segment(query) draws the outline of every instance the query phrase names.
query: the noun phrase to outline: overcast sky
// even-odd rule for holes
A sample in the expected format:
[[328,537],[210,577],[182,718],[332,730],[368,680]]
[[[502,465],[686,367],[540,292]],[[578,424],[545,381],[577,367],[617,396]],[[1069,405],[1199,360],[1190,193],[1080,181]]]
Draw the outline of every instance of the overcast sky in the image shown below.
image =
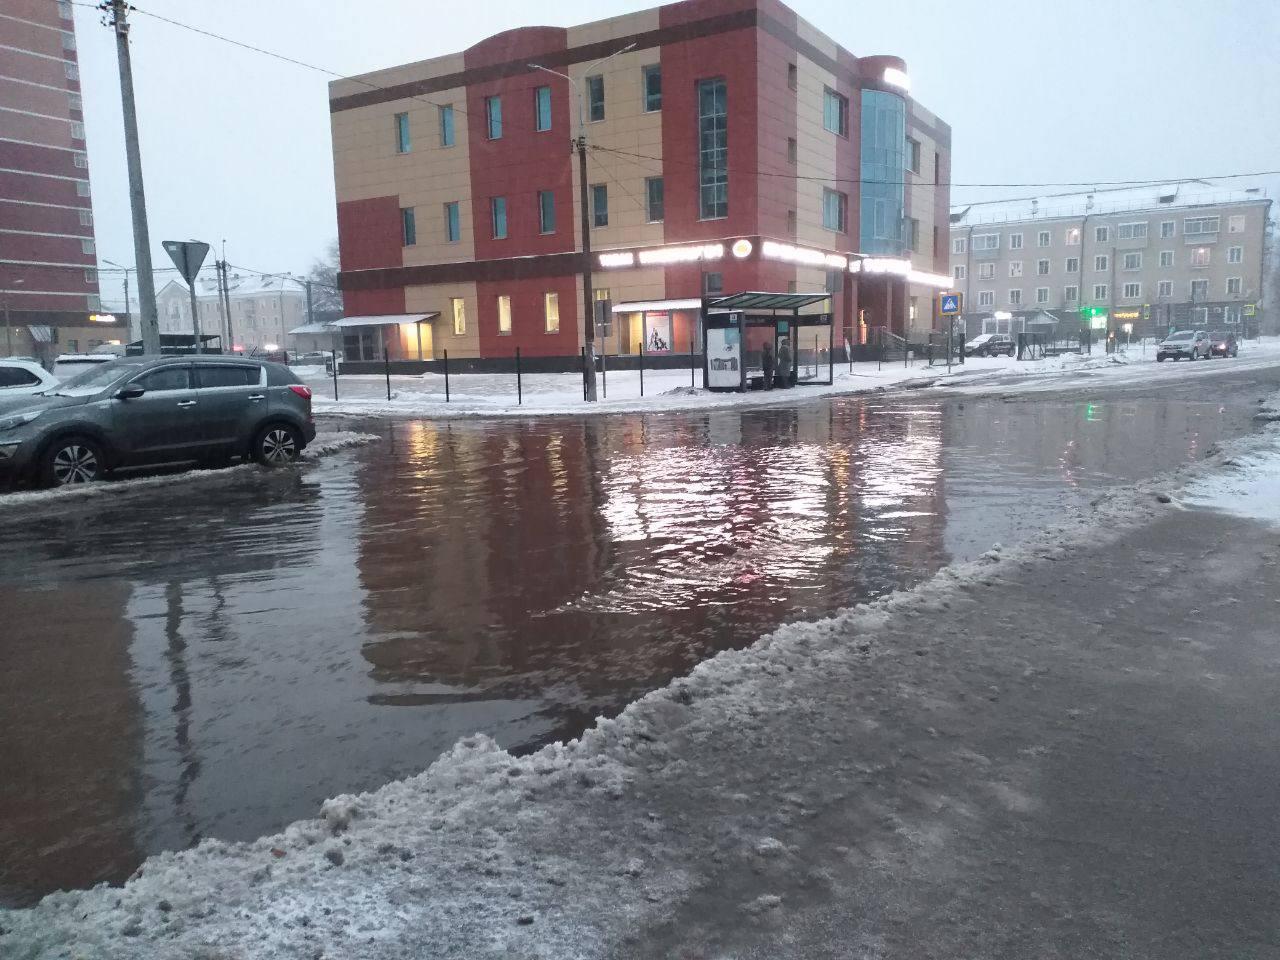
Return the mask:
[[[873,0],[792,0],[797,12],[857,55],[896,54],[907,60],[916,99],[952,125],[955,183],[1036,183],[1194,177],[1280,168],[1280,3],[1275,0]],[[336,234],[326,76],[134,13],[132,49],[154,265],[169,266],[160,240],[194,238],[225,245],[229,262],[258,270],[303,272]],[[499,31],[539,22],[565,26],[647,8],[645,0],[481,0],[468,4],[418,0],[219,0],[211,2],[137,1],[145,9],[333,71],[354,74],[459,50]],[[134,264],[114,43],[92,9],[76,7],[99,255],[126,265]],[[952,202],[1068,189],[983,189],[955,186]],[[1272,178],[1261,184],[1275,198],[1280,179]],[[103,295],[114,297],[109,273],[103,277]]]

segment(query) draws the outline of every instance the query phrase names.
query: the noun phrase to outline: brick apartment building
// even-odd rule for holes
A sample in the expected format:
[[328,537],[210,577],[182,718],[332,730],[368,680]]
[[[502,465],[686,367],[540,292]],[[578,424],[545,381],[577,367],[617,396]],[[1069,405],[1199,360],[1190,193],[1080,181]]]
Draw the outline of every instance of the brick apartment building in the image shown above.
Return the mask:
[[[569,81],[529,65],[533,63],[571,76],[585,103],[594,298],[612,302],[612,322],[597,333],[599,350],[624,355],[660,344],[682,353],[696,337],[699,297],[752,290],[830,292],[838,332],[858,343],[873,326],[922,339],[934,325],[934,293],[948,283],[950,128],[910,98],[906,64],[895,56],[856,57],[775,0],[686,0],[638,13],[574,27],[528,27],[497,34],[464,51],[330,84],[343,295],[348,315],[439,315],[387,337],[391,358],[478,357],[576,357],[582,344],[582,266],[577,161],[571,151],[577,108]],[[347,358],[370,359],[380,351],[377,331],[347,331]]]
[[951,266],[955,288],[965,293],[965,318],[970,336],[985,332],[1014,333],[1079,328],[1082,307],[1096,332],[1138,336],[1164,335],[1172,328],[1231,328],[1253,336],[1261,323],[1266,227],[1271,201],[1257,189],[1233,189],[1202,181],[1185,181],[1042,197],[971,204],[954,210],[951,217]]
[[7,305],[9,322],[0,331],[0,355],[31,355],[46,359],[58,353],[88,350],[99,344],[127,338],[127,321],[102,322],[89,319],[100,314],[92,208],[72,4],[50,0],[6,0],[0,8],[0,324]]

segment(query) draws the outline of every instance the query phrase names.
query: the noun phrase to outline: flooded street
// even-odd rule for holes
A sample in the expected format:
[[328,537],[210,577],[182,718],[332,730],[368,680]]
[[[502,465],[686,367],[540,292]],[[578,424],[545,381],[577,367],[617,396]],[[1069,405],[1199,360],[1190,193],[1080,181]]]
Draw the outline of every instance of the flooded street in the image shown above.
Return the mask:
[[1212,398],[1115,393],[1104,400],[861,397],[775,409],[530,421],[360,423],[383,441],[292,473],[237,472],[222,483],[178,484],[116,503],[105,497],[0,517],[0,650],[0,904],[23,904],[50,890],[124,879],[149,853],[188,846],[205,837],[249,839],[315,812],[322,799],[419,772],[460,737],[480,730],[518,751],[570,736],[719,650],[746,645],[782,622],[817,616],[918,582],[948,563],[1012,541],[1109,485],[1154,474],[1201,455],[1214,442],[1250,431],[1258,387],[1222,381]]

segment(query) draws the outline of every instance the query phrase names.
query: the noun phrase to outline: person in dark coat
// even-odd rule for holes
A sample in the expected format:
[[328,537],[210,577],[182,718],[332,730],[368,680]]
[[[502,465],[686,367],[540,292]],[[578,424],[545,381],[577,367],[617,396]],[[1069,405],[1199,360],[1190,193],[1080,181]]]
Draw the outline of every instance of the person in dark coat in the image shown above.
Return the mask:
[[779,382],[784,386],[792,386],[791,375],[791,351],[788,340],[784,339],[779,345],[777,356],[777,370]]
[[769,341],[765,341],[762,347],[761,358],[763,371],[764,389],[768,390],[773,388],[774,383],[775,363],[772,347]]

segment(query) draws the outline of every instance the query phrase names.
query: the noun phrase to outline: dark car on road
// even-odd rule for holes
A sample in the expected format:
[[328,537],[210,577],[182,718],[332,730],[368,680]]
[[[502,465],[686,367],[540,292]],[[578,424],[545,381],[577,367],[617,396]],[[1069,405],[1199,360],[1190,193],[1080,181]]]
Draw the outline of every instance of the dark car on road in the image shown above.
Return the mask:
[[1210,358],[1210,335],[1205,331],[1184,330],[1171,333],[1158,344],[1156,358],[1159,363],[1167,359],[1176,360],[1183,357],[1193,361],[1199,358]]
[[1016,351],[1016,344],[1013,337],[1009,334],[991,333],[984,333],[965,343],[964,352],[966,356],[989,356],[1003,353],[1011,358]]
[[1222,357],[1236,357],[1238,353],[1238,342],[1235,334],[1229,331],[1211,331],[1210,336],[1210,355]]
[[50,486],[94,481],[113,469],[182,462],[222,465],[239,456],[271,465],[294,461],[315,435],[310,389],[282,365],[247,358],[214,356],[193,358],[137,356],[101,364],[43,394],[0,402],[0,481],[35,481]]

